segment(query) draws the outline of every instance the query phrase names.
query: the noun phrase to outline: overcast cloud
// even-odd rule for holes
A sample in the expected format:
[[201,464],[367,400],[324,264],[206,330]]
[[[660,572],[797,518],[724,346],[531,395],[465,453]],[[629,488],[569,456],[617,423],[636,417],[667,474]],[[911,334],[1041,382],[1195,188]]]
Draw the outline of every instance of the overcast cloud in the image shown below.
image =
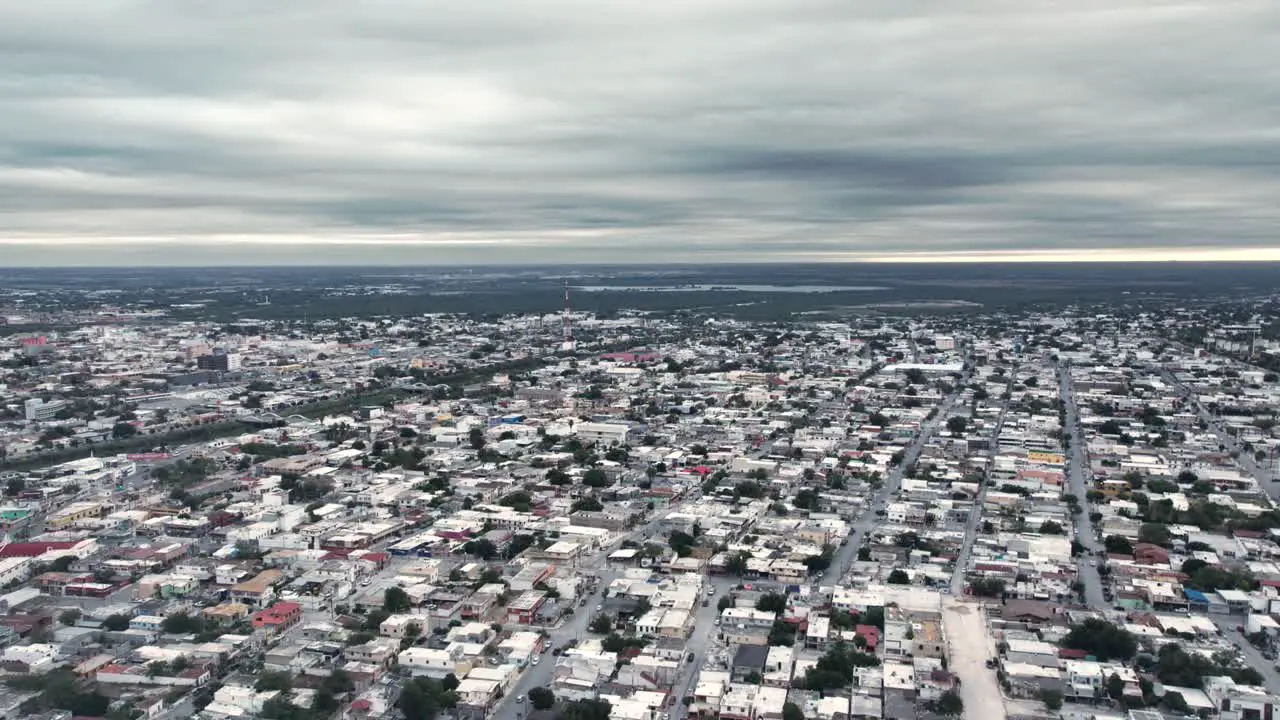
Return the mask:
[[0,8],[0,265],[456,262],[615,262],[1012,257],[1041,252],[1055,258],[1270,256],[1280,225],[1280,5],[1274,0],[675,0],[416,0],[152,0],[43,0]]

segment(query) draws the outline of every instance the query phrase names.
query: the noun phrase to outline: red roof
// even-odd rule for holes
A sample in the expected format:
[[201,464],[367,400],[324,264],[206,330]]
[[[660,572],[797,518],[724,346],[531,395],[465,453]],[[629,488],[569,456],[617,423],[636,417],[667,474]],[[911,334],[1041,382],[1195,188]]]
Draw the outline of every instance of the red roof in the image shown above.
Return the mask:
[[351,704],[351,710],[362,711],[369,710],[371,707],[371,702],[366,699],[358,699]]
[[855,626],[855,634],[863,638],[866,643],[866,647],[873,650],[877,648],[879,637],[879,628],[872,625],[860,625]]
[[1060,658],[1073,659],[1077,659],[1082,660],[1087,657],[1087,651],[1070,648],[1061,648],[1058,653]]
[[11,543],[0,548],[0,558],[21,557],[33,557],[41,555],[51,550],[64,550],[73,548],[77,543],[76,541],[64,541],[58,542],[47,541],[41,542]]
[[359,559],[377,563],[382,563],[389,560],[389,556],[387,553],[379,552],[374,552],[361,555]]
[[301,611],[301,605],[293,602],[281,601],[259,612],[255,618],[265,623],[269,623],[282,622],[286,621],[291,614]]

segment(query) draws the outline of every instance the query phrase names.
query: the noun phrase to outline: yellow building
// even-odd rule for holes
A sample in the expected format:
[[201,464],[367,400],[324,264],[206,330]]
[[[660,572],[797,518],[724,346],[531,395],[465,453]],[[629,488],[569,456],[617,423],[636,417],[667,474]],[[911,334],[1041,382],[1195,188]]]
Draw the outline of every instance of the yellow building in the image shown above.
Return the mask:
[[93,502],[74,503],[51,515],[46,519],[45,526],[47,530],[59,530],[68,528],[82,520],[100,517],[104,509],[101,504]]
[[1051,465],[1061,465],[1065,464],[1065,459],[1062,454],[1053,452],[1029,450],[1026,456],[1028,461],[1033,463]]

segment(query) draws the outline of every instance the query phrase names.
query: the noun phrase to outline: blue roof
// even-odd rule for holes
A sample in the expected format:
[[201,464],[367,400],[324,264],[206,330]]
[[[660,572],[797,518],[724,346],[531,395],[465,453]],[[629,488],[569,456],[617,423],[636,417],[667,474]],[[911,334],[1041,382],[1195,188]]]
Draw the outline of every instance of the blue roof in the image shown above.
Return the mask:
[[1202,592],[1192,589],[1184,588],[1183,592],[1186,598],[1191,601],[1196,602],[1205,603],[1209,602],[1208,597]]

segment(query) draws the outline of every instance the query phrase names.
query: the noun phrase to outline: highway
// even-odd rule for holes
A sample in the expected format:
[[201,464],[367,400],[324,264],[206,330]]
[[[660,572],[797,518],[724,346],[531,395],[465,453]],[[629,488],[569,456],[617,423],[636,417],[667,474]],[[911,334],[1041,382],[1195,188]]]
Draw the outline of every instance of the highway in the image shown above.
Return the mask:
[[1056,367],[1059,385],[1060,398],[1065,410],[1064,437],[1070,437],[1070,447],[1066,453],[1066,468],[1069,491],[1078,498],[1083,512],[1074,515],[1075,538],[1086,550],[1077,558],[1078,576],[1084,587],[1084,598],[1088,607],[1104,610],[1107,606],[1096,564],[1096,553],[1101,547],[1089,516],[1090,507],[1086,496],[1091,484],[1086,473],[1091,472],[1085,443],[1080,429],[1078,409],[1068,367],[1058,362]]

